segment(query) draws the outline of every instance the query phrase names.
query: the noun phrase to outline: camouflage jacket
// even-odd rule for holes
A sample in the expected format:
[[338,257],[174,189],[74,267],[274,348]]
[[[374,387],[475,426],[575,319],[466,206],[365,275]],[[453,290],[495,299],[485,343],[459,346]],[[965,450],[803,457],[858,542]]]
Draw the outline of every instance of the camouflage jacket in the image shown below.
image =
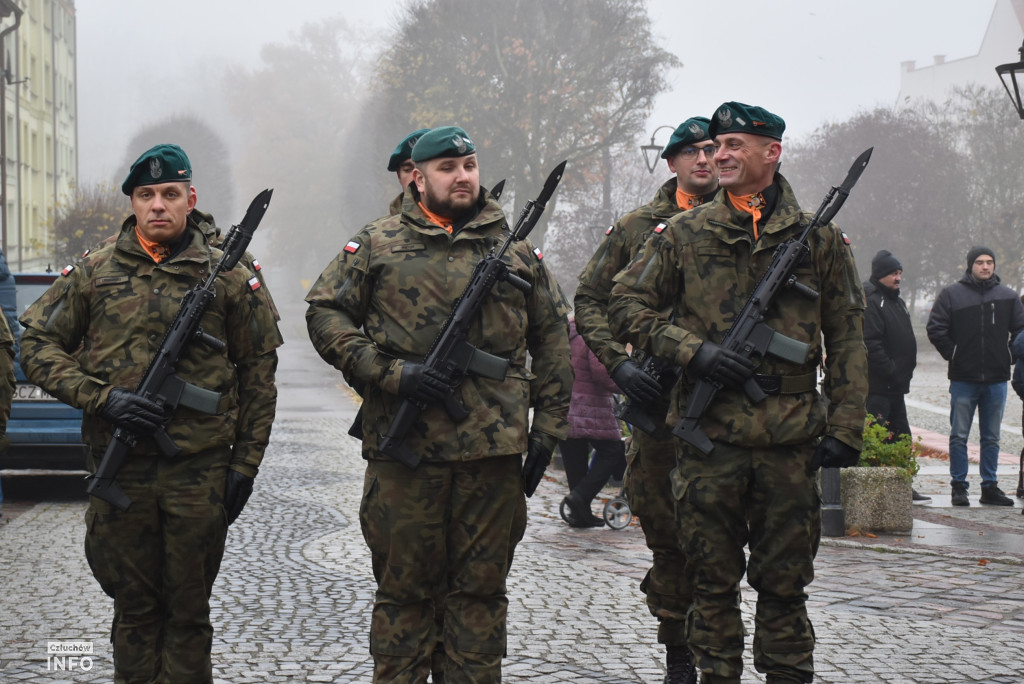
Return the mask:
[[9,441],[6,435],[6,429],[11,410],[11,406],[16,386],[16,381],[14,369],[15,345],[15,340],[5,316],[0,316],[0,454],[8,447]]
[[[326,362],[341,370],[349,384],[363,387],[363,453],[366,458],[382,458],[377,447],[402,400],[396,395],[403,360],[421,361],[428,352],[454,304],[467,285],[476,264],[501,242],[510,228],[498,203],[481,192],[479,214],[453,236],[427,220],[418,206],[414,188],[405,193],[402,213],[376,220],[359,231],[321,275],[308,294],[307,326],[313,345]],[[505,256],[513,273],[533,285],[529,296],[507,283],[499,283],[472,328],[468,342],[486,352],[509,360],[510,366],[504,382],[468,375],[455,392],[471,415],[456,425],[441,406],[428,406],[405,440],[425,460],[468,460],[525,452],[528,434],[536,435],[551,448],[568,433],[567,416],[572,383],[567,324],[568,306],[554,278],[528,240],[511,245]],[[534,410],[532,428],[528,424],[529,408]]]
[[[789,183],[779,174],[776,178],[781,192],[776,208],[754,244],[750,215],[736,211],[721,192],[712,202],[674,217],[663,231],[650,237],[629,267],[617,275],[609,304],[610,328],[634,344],[685,367],[705,339],[721,342],[772,260],[776,246],[798,236],[811,217],[800,210]],[[806,443],[826,433],[855,448],[861,448],[867,380],[866,350],[862,333],[865,301],[847,238],[834,224],[815,229],[810,236],[810,256],[794,271],[798,280],[821,294],[815,301],[785,289],[764,321],[777,332],[812,345],[805,363],[797,364],[767,356],[756,370],[759,374],[812,377],[823,356],[822,337],[826,356],[823,401],[816,390],[774,394],[753,406],[741,390],[720,390],[700,423],[709,438],[740,446],[755,447]],[[683,413],[693,385],[685,374],[674,390],[668,421],[674,424]]]
[[607,315],[607,304],[615,275],[630,262],[654,228],[682,211],[676,201],[677,179],[673,176],[660,187],[652,201],[623,216],[609,228],[604,239],[579,276],[579,283],[574,300],[574,312],[577,329],[610,374],[628,358],[625,346],[614,338],[608,324]]
[[[103,450],[112,436],[112,426],[98,415],[113,387],[135,389],[158,349],[187,292],[206,277],[221,253],[208,245],[206,236],[190,224],[191,241],[184,250],[158,265],[137,243],[134,215],[126,220],[115,243],[103,245],[66,269],[45,294],[23,314],[22,364],[28,378],[61,400],[83,410],[83,437],[94,453]],[[268,442],[276,406],[276,348],[283,342],[266,291],[247,268],[238,267],[217,276],[216,295],[201,321],[204,332],[227,343],[222,352],[201,344],[188,344],[176,372],[183,380],[223,395],[217,414],[206,414],[180,405],[167,428],[169,435],[186,454],[227,445],[233,448],[231,467],[251,476],[255,475]],[[147,455],[159,453],[151,439],[140,439],[133,453]]]

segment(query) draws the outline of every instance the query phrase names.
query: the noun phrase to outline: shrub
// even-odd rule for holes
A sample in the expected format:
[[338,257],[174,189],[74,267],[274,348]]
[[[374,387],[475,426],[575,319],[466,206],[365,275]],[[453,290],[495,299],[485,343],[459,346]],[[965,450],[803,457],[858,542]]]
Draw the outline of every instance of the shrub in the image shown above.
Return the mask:
[[895,438],[886,425],[878,423],[873,415],[866,414],[863,436],[863,445],[858,466],[866,467],[894,467],[903,470],[909,480],[920,470],[916,459],[921,445],[912,441],[911,435],[905,434]]

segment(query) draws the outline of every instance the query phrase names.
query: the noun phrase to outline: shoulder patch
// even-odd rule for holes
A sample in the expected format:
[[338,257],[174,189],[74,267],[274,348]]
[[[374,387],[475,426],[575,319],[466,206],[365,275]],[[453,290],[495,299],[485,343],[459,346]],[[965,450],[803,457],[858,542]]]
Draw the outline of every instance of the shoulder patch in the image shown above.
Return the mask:
[[614,228],[614,224],[608,227],[605,233],[605,235],[610,235],[612,232]]
[[361,246],[360,243],[353,241],[349,241],[344,248],[345,252],[352,254],[356,253]]
[[846,245],[850,245],[852,243],[851,242],[849,238],[845,232],[841,232],[841,236],[843,241]]
[[653,233],[657,234],[661,234],[665,229],[667,227],[667,223],[661,222],[653,229]]
[[91,247],[90,249],[86,249],[82,254],[80,258],[85,258],[91,251]]
[[261,266],[257,259],[253,258],[252,262],[253,270],[257,272],[261,271]]
[[533,251],[538,260],[543,260],[543,255],[540,249],[536,247],[533,250]]
[[74,264],[69,264],[62,269],[61,274],[63,276],[67,276],[76,268]]
[[251,290],[254,291],[258,290],[261,286],[259,279],[255,276],[254,276],[248,280],[248,284]]

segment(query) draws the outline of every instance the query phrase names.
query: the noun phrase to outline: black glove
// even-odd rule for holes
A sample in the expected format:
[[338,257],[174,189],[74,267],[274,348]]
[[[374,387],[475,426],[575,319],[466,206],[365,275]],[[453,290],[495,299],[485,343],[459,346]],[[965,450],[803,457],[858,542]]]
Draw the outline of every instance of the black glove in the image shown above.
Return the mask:
[[859,463],[860,451],[849,446],[832,436],[825,436],[816,449],[809,464],[809,472],[817,471],[820,467],[833,468],[842,468],[855,466]]
[[662,389],[659,382],[653,377],[642,370],[638,364],[631,359],[627,359],[624,363],[620,364],[611,375],[612,379],[630,400],[641,405],[649,405],[657,403],[662,398]]
[[228,525],[232,524],[239,516],[253,491],[254,479],[230,468],[227,472],[224,503],[228,518]]
[[169,420],[170,416],[165,407],[142,396],[126,389],[115,387],[109,392],[107,400],[100,411],[100,416],[113,424],[117,427],[122,428],[138,436],[148,436],[153,434],[158,430]]
[[399,381],[399,395],[426,404],[441,402],[451,391],[449,380],[442,372],[429,368],[422,363],[410,362],[404,362]]
[[754,365],[750,360],[737,353],[709,341],[705,341],[698,349],[687,367],[687,371],[700,378],[706,379],[726,387],[741,387],[748,378],[753,375]]
[[538,440],[529,440],[527,456],[524,462],[522,474],[522,489],[527,497],[532,497],[552,457],[552,452]]

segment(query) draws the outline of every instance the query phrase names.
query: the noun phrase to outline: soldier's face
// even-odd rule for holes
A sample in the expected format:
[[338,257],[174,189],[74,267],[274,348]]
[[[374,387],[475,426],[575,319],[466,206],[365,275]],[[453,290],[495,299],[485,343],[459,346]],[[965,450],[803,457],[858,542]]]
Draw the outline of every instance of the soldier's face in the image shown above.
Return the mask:
[[690,194],[702,195],[718,187],[718,172],[714,160],[714,143],[709,140],[680,148],[678,152],[666,160],[671,172],[676,174],[678,187]]
[[401,187],[403,191],[413,180],[413,173],[415,169],[415,164],[411,159],[407,159],[401,164],[396,173]]
[[781,145],[778,141],[761,136],[744,133],[726,133],[716,136],[715,141],[717,149],[714,161],[718,168],[720,185],[735,195],[748,195],[762,191],[770,185],[773,179],[775,167],[781,154]]
[[175,239],[185,231],[187,216],[196,205],[196,191],[190,184],[179,182],[170,182],[161,184],[137,186],[133,191],[131,197],[131,206],[136,219],[139,232],[145,239],[156,242],[165,242]]
[[461,157],[443,157],[421,163],[414,172],[414,179],[426,207],[432,212],[446,218],[457,218],[469,212],[474,205],[479,194],[479,170],[476,153]]

